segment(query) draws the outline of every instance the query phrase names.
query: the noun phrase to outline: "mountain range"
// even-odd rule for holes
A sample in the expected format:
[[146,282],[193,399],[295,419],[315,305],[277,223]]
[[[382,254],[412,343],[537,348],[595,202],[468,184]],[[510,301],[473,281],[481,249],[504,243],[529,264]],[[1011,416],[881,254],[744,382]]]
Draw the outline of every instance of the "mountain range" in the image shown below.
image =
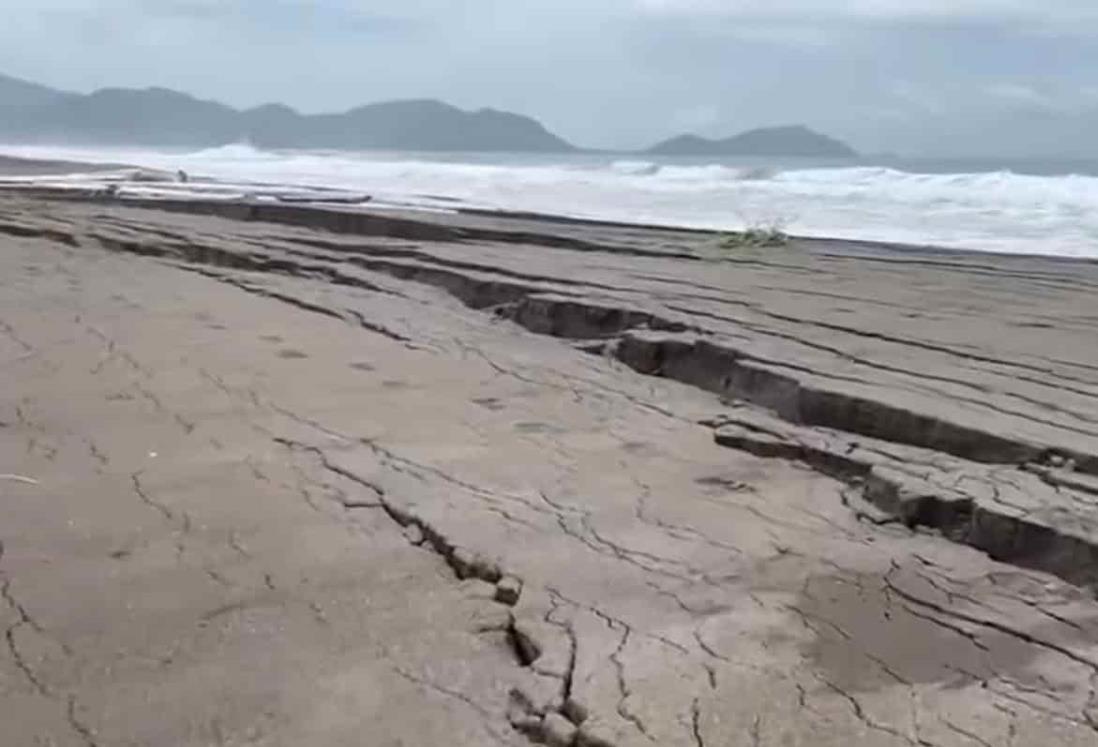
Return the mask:
[[[0,140],[12,142],[201,147],[210,147],[245,141],[262,148],[311,148],[359,150],[377,149],[422,151],[573,152],[580,150],[529,117],[487,108],[469,112],[433,99],[392,101],[358,107],[342,113],[307,115],[279,103],[243,110],[163,88],[132,89],[106,88],[86,95],[60,91],[0,74]],[[662,142],[645,152],[665,155],[716,156],[729,155],[849,157],[856,153],[843,143],[800,126],[757,129],[723,140],[711,140],[688,134]]]

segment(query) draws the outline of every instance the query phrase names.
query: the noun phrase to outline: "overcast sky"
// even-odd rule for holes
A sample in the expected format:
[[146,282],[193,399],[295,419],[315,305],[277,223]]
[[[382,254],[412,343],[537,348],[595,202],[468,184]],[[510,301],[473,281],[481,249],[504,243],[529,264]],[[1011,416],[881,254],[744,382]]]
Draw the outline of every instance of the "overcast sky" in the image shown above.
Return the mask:
[[170,87],[244,107],[279,100],[306,111],[338,110],[389,98],[436,97],[464,107],[494,106],[534,115],[556,132],[584,146],[635,147],[683,130],[722,136],[753,126],[801,122],[847,139],[864,151],[1046,153],[1090,147],[1098,154],[1091,128],[1098,125],[1098,0],[238,0],[5,0],[0,28],[0,72],[80,92],[110,85]]

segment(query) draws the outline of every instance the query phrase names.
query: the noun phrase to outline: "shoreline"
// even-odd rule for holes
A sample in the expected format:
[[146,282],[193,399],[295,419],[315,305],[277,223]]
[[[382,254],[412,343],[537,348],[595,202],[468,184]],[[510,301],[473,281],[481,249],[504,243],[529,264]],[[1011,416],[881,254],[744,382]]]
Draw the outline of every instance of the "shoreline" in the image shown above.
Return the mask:
[[[403,212],[431,213],[439,211],[489,219],[510,220],[545,226],[564,225],[641,230],[647,229],[699,235],[719,235],[725,231],[677,225],[673,223],[634,222],[570,216],[538,211],[465,207],[458,205],[418,206],[382,205],[376,207]],[[860,247],[866,250],[885,252],[934,254],[994,257],[996,262],[1013,258],[1048,259],[1092,264],[1098,261],[1098,257],[1047,254],[1031,251],[1013,251],[946,246],[929,243],[798,235],[795,231],[790,236],[798,242],[833,246],[839,248]],[[83,164],[67,161],[28,160],[0,155],[0,181],[5,176],[21,177],[63,175],[70,169],[85,173],[132,169],[136,171],[149,171],[139,167],[116,164]],[[0,184],[0,189],[24,189],[44,196],[52,194],[72,200],[81,191],[77,188],[54,189],[49,187],[36,187],[32,184]],[[256,190],[319,192],[319,187],[296,187],[291,185],[255,183]],[[230,198],[210,198],[197,195],[179,199],[197,202],[224,201]],[[299,202],[313,204],[319,209],[327,209],[319,198],[306,195]],[[358,202],[361,192],[349,192],[348,202]],[[171,197],[146,198],[126,196],[124,200],[160,199],[171,201]],[[170,174],[165,174],[166,184],[170,184]]]
[[119,164],[83,162],[43,159],[35,159],[10,156],[0,153],[0,178],[7,176],[61,176],[76,173],[91,173],[121,169],[130,167]]
[[[735,232],[639,222],[635,223],[576,217],[535,212],[456,207],[447,209],[408,206],[392,207],[371,206],[368,202],[352,211],[335,201],[327,203],[321,199],[293,200],[271,203],[225,198],[189,197],[185,198],[124,196],[108,197],[96,195],[92,189],[43,187],[30,184],[0,184],[0,193],[9,192],[50,200],[108,203],[169,211],[191,211],[214,215],[238,213],[254,209],[264,215],[263,220],[278,220],[275,208],[293,207],[308,214],[312,210],[318,221],[302,220],[305,225],[332,230],[341,223],[338,214],[354,215],[364,212],[379,216],[402,215],[413,221],[429,223],[444,215],[480,219],[494,223],[533,226],[550,234],[554,228],[584,228],[663,233],[714,239]],[[794,233],[789,235],[791,247],[748,248],[732,251],[759,253],[786,251],[794,247],[832,248],[844,254],[856,250],[895,256],[956,257],[994,262],[1046,262],[1062,264],[1097,265],[1098,258],[1019,252],[1006,252],[862,239],[804,236]],[[63,168],[66,162],[43,162],[43,168]],[[132,168],[124,166],[100,165],[99,171]],[[330,220],[324,220],[325,213],[336,213]]]

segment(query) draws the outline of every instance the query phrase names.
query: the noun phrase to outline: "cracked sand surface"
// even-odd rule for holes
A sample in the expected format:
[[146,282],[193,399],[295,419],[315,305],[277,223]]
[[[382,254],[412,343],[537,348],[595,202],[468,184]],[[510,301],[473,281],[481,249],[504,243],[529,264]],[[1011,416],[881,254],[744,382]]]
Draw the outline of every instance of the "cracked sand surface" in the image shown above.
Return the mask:
[[380,216],[340,234],[299,226],[5,195],[0,205],[0,471],[38,482],[1,481],[0,703],[5,745],[525,744],[531,739],[585,745],[1093,745],[1098,738],[1098,607],[1093,598],[1098,460],[1098,371],[1093,304],[1098,268],[1080,263],[892,251],[823,243],[719,266],[687,260],[707,239],[695,234],[480,218]]

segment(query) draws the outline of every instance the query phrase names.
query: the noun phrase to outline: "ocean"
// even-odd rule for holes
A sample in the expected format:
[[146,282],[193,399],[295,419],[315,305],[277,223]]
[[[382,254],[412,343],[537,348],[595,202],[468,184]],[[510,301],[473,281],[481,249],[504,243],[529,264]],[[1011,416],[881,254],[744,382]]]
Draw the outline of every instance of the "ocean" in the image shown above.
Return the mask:
[[[132,184],[123,191],[151,195],[254,196],[285,192],[370,194],[378,206],[412,206],[440,211],[463,207],[539,212],[573,217],[674,226],[733,230],[751,226],[778,226],[795,235],[897,242],[984,251],[1098,258],[1098,161],[913,160],[888,157],[838,162],[774,159],[661,158],[613,154],[545,155],[362,153],[307,151],[266,151],[240,144],[194,151],[117,148],[0,145],[0,153],[31,158],[123,163],[169,171],[184,170],[191,178],[187,185]],[[37,178],[50,184],[86,184],[100,177]]]

